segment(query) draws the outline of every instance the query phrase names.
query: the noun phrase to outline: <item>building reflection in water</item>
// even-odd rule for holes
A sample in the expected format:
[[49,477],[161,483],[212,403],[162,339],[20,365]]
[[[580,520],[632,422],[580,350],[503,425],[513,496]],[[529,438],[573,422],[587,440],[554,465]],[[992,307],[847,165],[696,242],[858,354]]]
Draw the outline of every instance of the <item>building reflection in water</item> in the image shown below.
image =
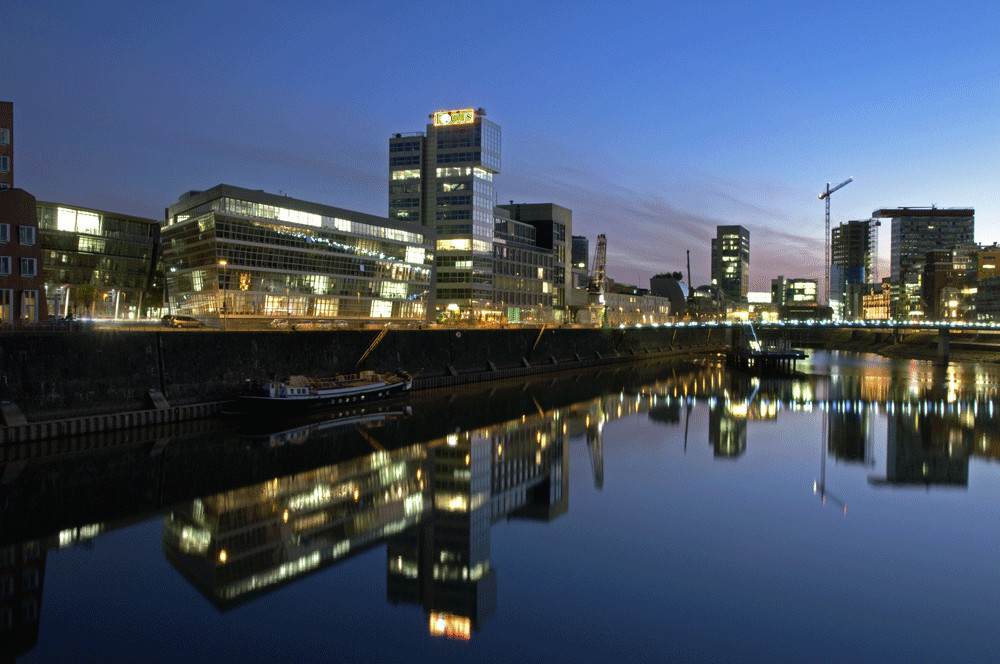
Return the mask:
[[[387,599],[422,607],[431,634],[466,640],[496,612],[498,575],[490,562],[490,526],[503,519],[552,520],[567,512],[569,441],[585,439],[596,488],[604,484],[604,442],[610,422],[643,413],[658,424],[686,428],[691,411],[707,406],[710,441],[715,458],[737,458],[747,453],[749,422],[780,419],[782,412],[820,412],[827,429],[827,441],[816,430],[801,433],[821,443],[821,454],[864,467],[874,466],[874,421],[886,418],[886,475],[868,480],[877,486],[968,486],[971,456],[1000,459],[1000,426],[995,417],[998,382],[995,370],[939,368],[914,363],[794,378],[758,379],[725,372],[717,363],[705,362],[673,375],[629,384],[614,377],[615,388],[579,387],[583,398],[544,408],[526,396],[527,407],[496,409],[517,416],[497,425],[460,427],[444,436],[440,424],[430,440],[415,433],[422,425],[409,425],[404,413],[352,414],[352,419],[330,420],[259,436],[246,436],[226,449],[246,451],[233,457],[257,464],[252,482],[272,472],[289,474],[233,490],[221,483],[214,494],[183,502],[166,515],[162,532],[164,553],[173,566],[216,606],[223,610],[376,546],[386,545]],[[5,512],[7,535],[19,541],[0,546],[0,634],[8,660],[29,651],[37,641],[47,549],[76,545],[148,513],[149,504],[141,503],[130,518],[117,511],[119,523],[70,526],[53,535],[17,534],[9,527],[30,528],[32,520]],[[62,488],[66,460],[61,457],[4,474],[12,479],[0,492],[6,505],[19,496],[27,496],[19,511],[29,510],[41,495],[54,494],[52,505],[69,504],[60,491],[99,496],[113,489],[121,495],[146,496],[150,477],[156,478],[154,498],[175,495],[170,479],[218,454],[217,446],[187,444],[178,448],[158,443],[149,452],[107,457],[107,478],[95,469],[92,489],[80,482]],[[342,449],[349,458],[297,473],[307,459],[329,458],[316,450]],[[32,493],[17,483],[28,476],[48,493]],[[571,381],[560,386],[560,393],[571,393],[579,386]],[[75,508],[67,512],[80,524],[86,512]],[[70,517],[51,513],[49,522],[64,523]],[[121,475],[122,457],[134,471]],[[489,414],[475,424],[503,419]],[[122,486],[104,487],[110,477]]]
[[[220,609],[226,609],[379,544],[387,544],[388,598],[394,602],[410,602],[424,607],[432,634],[466,638],[496,610],[496,574],[490,564],[490,525],[507,518],[554,519],[568,508],[568,454],[560,412],[524,415],[518,419],[390,451],[376,450],[367,456],[251,486],[198,499],[171,511],[164,520],[163,545],[166,557],[201,593]],[[296,440],[302,442],[302,429],[297,430]]]

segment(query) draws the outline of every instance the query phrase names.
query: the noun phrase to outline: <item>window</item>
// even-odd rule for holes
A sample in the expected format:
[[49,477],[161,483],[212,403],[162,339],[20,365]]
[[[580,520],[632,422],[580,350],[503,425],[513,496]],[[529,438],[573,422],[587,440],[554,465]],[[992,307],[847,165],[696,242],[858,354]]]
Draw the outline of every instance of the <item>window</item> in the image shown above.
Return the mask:
[[20,275],[26,277],[32,277],[37,276],[37,259],[33,258],[20,258]]
[[35,245],[35,228],[31,226],[19,226],[19,243],[25,245]]
[[[13,291],[10,289],[0,289],[0,324],[11,324],[12,320],[13,306],[12,308],[13,298]],[[9,560],[14,560],[11,556]]]
[[0,243],[6,243],[10,241],[10,223],[0,223]]
[[0,128],[0,145],[8,145],[10,142],[10,132],[9,128]]
[[11,257],[7,256],[0,256],[0,276],[7,276],[11,274]]
[[10,172],[10,156],[0,156],[0,172]]
[[[21,320],[25,322],[38,322],[38,291],[34,290],[22,290],[21,316]],[[33,555],[25,544],[25,559],[31,559],[37,556],[37,547],[31,550]]]

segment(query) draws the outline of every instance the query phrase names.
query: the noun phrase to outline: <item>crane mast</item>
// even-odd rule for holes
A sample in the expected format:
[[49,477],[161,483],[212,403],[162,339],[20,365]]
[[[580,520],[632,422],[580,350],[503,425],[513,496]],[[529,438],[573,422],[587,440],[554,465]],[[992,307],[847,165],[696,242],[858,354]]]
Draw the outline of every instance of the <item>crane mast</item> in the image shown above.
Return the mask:
[[591,307],[598,307],[599,324],[604,325],[604,314],[606,283],[606,238],[604,234],[599,233],[588,285],[589,303]]
[[848,179],[832,188],[827,181],[825,191],[819,194],[818,198],[825,201],[825,234],[824,238],[825,248],[825,300],[824,304],[828,306],[830,299],[830,274],[831,252],[830,205],[830,195],[841,188],[853,181],[853,177],[849,177]]

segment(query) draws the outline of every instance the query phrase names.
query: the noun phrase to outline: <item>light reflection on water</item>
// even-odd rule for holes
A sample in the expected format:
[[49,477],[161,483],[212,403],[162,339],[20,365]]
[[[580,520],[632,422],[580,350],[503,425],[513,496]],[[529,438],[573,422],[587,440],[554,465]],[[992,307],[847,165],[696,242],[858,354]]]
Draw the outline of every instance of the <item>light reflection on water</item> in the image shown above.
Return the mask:
[[[225,425],[204,434],[134,442],[89,458],[90,479],[66,480],[66,459],[52,457],[5,468],[2,580],[10,578],[8,629],[0,634],[5,651],[33,661],[96,658],[172,661],[299,659],[349,655],[374,661],[413,659],[605,661],[615,659],[706,661],[783,661],[975,660],[991,652],[989,614],[1000,589],[990,572],[1000,538],[994,524],[1000,447],[993,412],[1000,372],[994,365],[936,365],[852,354],[816,352],[796,379],[755,377],[726,372],[714,360],[544,380],[511,389],[477,388],[444,399],[420,401],[332,421],[321,419],[271,431],[241,432]],[[57,531],[34,532],[31,510],[42,508]],[[114,504],[94,498],[112,492]]]

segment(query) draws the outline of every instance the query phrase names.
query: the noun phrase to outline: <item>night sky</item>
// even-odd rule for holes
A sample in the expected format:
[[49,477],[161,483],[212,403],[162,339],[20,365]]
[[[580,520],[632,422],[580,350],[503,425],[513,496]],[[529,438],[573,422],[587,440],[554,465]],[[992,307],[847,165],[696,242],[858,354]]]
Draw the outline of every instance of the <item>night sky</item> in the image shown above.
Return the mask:
[[[1000,242],[1000,205],[996,188],[1000,150],[1000,93],[998,89],[1000,6],[996,3],[619,2],[615,3],[453,2],[296,3],[292,2],[8,2],[3,8],[4,38],[0,42],[0,98],[15,103],[15,184],[44,200],[163,219],[163,210],[186,191],[227,183],[379,215],[387,215],[388,141],[392,133],[423,131],[431,111],[481,106],[502,129],[503,172],[495,178],[498,202],[553,202],[574,210],[574,234],[608,236],[608,275],[644,287],[653,273],[683,269],[689,248],[695,285],[709,280],[710,240],[717,224],[742,224],[751,231],[751,290],[767,290],[773,276],[823,278],[823,186],[854,176],[855,181],[832,196],[833,222],[867,218],[880,206],[975,207],[977,242]],[[889,227],[880,232],[881,276],[888,276]]]

